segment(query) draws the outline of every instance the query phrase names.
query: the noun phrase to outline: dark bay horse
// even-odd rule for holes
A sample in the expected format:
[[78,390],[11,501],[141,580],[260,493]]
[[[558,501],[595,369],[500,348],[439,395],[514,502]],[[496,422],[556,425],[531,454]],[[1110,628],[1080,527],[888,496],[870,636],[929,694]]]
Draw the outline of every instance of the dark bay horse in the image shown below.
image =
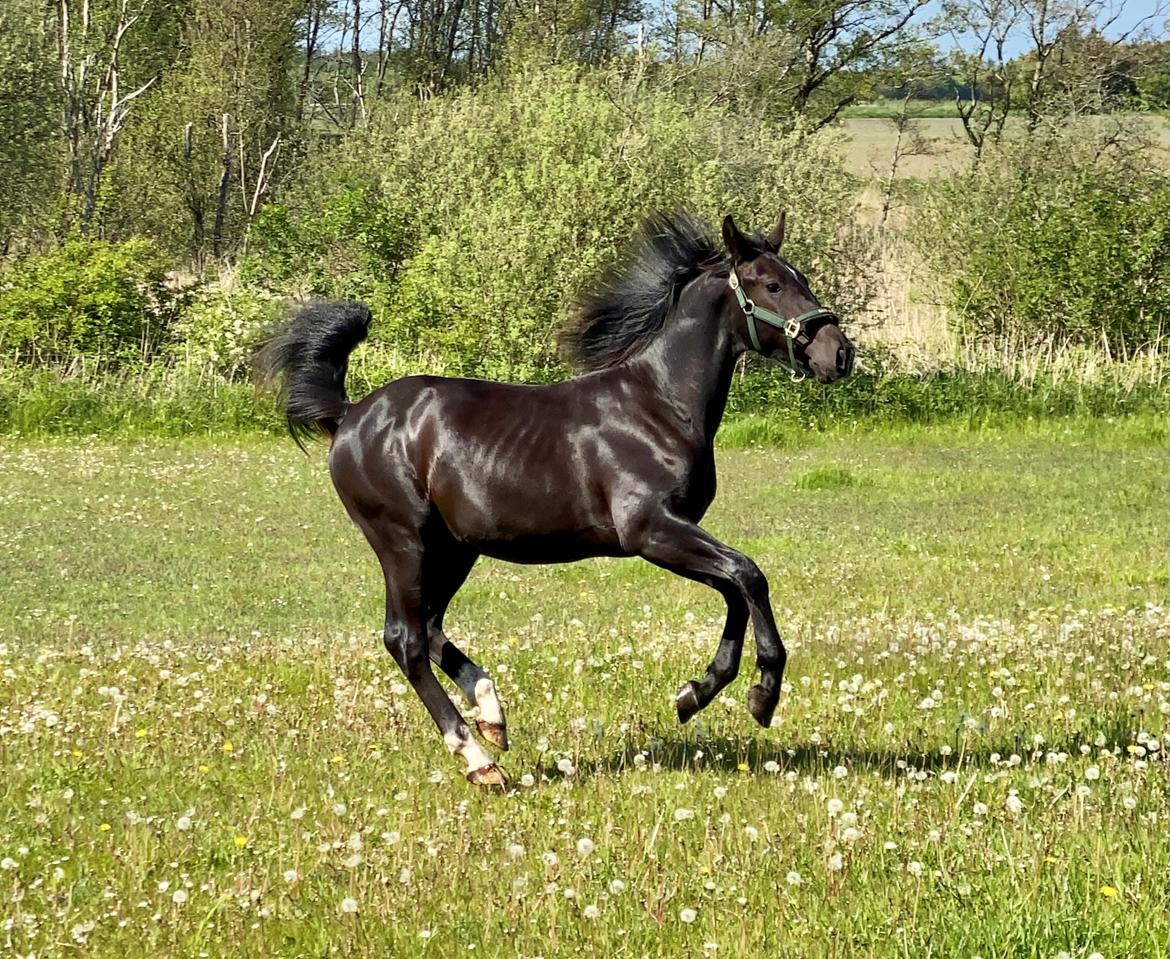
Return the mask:
[[561,338],[568,355],[587,372],[561,383],[535,386],[433,376],[407,376],[352,404],[344,386],[349,353],[365,338],[372,315],[361,303],[331,302],[306,307],[262,349],[258,372],[282,382],[282,403],[294,439],[318,431],[330,436],[329,471],[342,502],[379,557],[386,583],[385,645],[416,690],[452,752],[465,759],[472,783],[504,787],[504,775],[474,737],[431,669],[432,660],[457,684],[470,706],[479,708],[478,731],[490,743],[507,750],[505,719],[491,678],[443,635],[447,606],[481,554],[517,563],[559,563],[597,556],[638,557],[718,590],[728,605],[721,641],[703,680],[686,682],[676,696],[677,715],[684,723],[736,678],[749,617],[754,627],[760,680],[747,694],[749,712],[767,728],[779,698],[786,656],[769,602],[767,580],[753,560],[717,540],[698,525],[717,491],[713,441],[721,420],[737,358],[750,348],[777,360],[799,378],[809,373],[825,384],[850,374],[855,352],[834,314],[819,305],[805,276],[780,255],[785,218],[766,237],[744,235],[727,216],[719,244],[689,215],[651,216],[634,251],[579,303],[578,324]]

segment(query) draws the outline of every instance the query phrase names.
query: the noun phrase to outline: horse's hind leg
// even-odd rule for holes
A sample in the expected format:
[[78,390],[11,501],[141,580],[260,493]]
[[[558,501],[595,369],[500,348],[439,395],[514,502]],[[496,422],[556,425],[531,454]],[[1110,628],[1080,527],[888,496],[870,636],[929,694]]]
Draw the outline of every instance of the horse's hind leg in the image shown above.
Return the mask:
[[696,713],[707,706],[738,674],[743,647],[745,631],[749,618],[749,608],[737,590],[723,587],[715,581],[702,580],[722,593],[729,609],[717,651],[702,680],[690,680],[683,685],[676,696],[676,706],[680,722],[685,724]]
[[420,548],[399,540],[393,550],[379,551],[387,583],[387,607],[384,642],[424,704],[452,753],[464,759],[467,764],[467,778],[471,783],[504,787],[506,782],[501,771],[475,739],[461,716],[433,674],[428,656],[428,642],[422,598]]
[[457,685],[470,706],[478,707],[480,715],[475,721],[477,730],[488,741],[505,752],[508,748],[506,722],[494,683],[485,671],[447,638],[442,628],[445,612],[456,591],[461,587],[477,558],[477,554],[444,537],[448,542],[429,542],[425,553],[423,580],[430,657]]

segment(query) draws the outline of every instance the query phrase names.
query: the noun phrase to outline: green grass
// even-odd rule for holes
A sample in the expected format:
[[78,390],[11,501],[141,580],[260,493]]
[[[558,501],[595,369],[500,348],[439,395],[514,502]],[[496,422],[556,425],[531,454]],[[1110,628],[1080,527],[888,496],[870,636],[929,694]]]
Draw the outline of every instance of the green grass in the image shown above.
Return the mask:
[[382,613],[377,564],[330,490],[320,448],[309,457],[275,439],[0,440],[0,900],[5,901],[4,947],[20,955],[154,956],[239,955],[727,956],[750,951],[779,956],[1163,956],[1167,934],[1164,749],[1168,723],[1164,424],[1150,416],[1115,420],[1061,420],[962,432],[922,427],[809,437],[793,448],[721,452],[720,495],[705,525],[761,563],[790,653],[788,688],[772,730],[755,729],[742,702],[753,668],[686,728],[676,725],[671,696],[682,680],[701,675],[719,637],[722,605],[712,592],[632,559],[529,569],[488,562],[477,569],[449,614],[452,635],[495,675],[508,710],[513,749],[502,761],[516,784],[509,796],[480,795],[468,786],[376,636]]

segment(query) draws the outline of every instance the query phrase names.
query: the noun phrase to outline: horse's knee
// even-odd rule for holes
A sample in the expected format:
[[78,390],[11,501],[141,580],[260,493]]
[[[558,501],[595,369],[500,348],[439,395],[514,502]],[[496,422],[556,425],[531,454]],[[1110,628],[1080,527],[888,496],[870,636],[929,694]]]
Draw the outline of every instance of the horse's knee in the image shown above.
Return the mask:
[[383,634],[384,646],[408,678],[413,681],[421,675],[427,656],[426,644],[418,642],[418,636],[404,624],[397,622],[386,622]]
[[749,597],[757,602],[767,598],[768,592],[768,582],[763,572],[753,560],[746,556],[740,555],[735,564],[735,577],[742,591]]

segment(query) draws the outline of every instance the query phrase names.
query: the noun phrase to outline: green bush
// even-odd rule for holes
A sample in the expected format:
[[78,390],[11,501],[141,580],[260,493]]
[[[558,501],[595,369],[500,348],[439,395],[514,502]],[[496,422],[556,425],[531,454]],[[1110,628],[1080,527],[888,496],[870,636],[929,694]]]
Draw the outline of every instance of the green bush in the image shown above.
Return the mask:
[[1123,155],[1094,148],[1092,134],[1073,125],[1058,135],[1010,142],[969,171],[930,181],[912,217],[911,231],[915,243],[946,287],[948,300],[966,336],[1014,340],[1021,348],[1039,342],[1093,344],[1124,354],[1156,341],[1166,331],[1170,314],[1170,179],[1154,170],[1147,153],[1136,151]]
[[247,374],[252,353],[286,310],[286,304],[279,298],[268,295],[255,285],[248,285],[229,275],[198,289],[173,325],[168,358],[210,369],[231,379],[241,378]]
[[117,244],[74,237],[52,252],[27,256],[0,272],[0,350],[5,356],[36,365],[70,362],[79,357],[112,367],[132,359],[150,359],[161,345],[180,304],[165,284],[167,264],[164,256],[151,241],[139,238]]
[[556,334],[568,321],[575,295],[597,279],[649,211],[687,206],[717,224],[729,210],[751,228],[768,229],[783,207],[790,213],[791,255],[812,277],[817,293],[845,313],[861,307],[869,296],[867,241],[839,225],[850,222],[858,184],[844,172],[833,136],[784,134],[777,128],[712,107],[695,109],[671,93],[612,72],[555,67],[494,79],[480,87],[386,109],[364,130],[309,163],[327,189],[308,205],[268,210],[254,231],[249,275],[286,292],[358,297],[370,303],[377,317],[371,346],[417,369],[538,381],[564,375],[556,354]]

